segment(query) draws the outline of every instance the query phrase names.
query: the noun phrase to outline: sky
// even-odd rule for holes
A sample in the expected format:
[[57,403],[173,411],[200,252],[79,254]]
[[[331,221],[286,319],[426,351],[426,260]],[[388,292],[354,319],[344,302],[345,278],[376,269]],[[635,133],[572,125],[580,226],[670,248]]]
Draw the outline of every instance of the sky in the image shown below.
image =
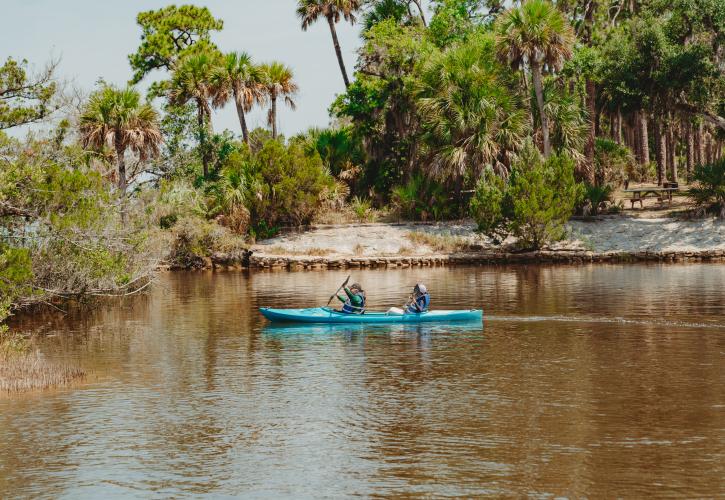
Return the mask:
[[[173,2],[150,0],[0,0],[4,6],[0,32],[0,58],[26,59],[38,69],[52,58],[60,58],[57,77],[89,92],[100,78],[113,84],[124,85],[132,75],[127,56],[137,49],[140,39],[140,29],[134,21],[138,12],[163,7]],[[344,85],[335,55],[328,24],[322,19],[303,33],[295,13],[296,0],[206,0],[187,3],[208,7],[214,16],[224,21],[224,30],[212,34],[212,39],[222,51],[245,50],[258,62],[274,60],[281,61],[292,68],[300,89],[296,99],[297,109],[292,111],[282,106],[278,112],[279,130],[287,136],[306,130],[309,126],[325,126],[329,124],[328,109],[336,95],[344,91]],[[338,24],[338,35],[348,72],[352,77],[357,51],[361,44],[358,27],[342,22]],[[228,128],[238,135],[239,123],[233,106],[229,105],[213,115],[213,126],[218,131]],[[248,117],[249,127],[266,126],[266,112],[257,108]],[[143,89],[156,77],[161,80],[163,74],[149,75],[139,87]]]

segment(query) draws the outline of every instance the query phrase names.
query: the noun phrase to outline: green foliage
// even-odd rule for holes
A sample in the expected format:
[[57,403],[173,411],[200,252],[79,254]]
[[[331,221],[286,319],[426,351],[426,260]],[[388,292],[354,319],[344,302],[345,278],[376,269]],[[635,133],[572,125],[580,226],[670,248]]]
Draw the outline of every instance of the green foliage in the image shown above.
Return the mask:
[[639,181],[639,172],[637,163],[631,151],[626,147],[606,138],[597,138],[595,142],[595,178],[598,185],[602,185],[618,187],[627,179],[634,181]]
[[706,211],[711,211],[719,214],[720,218],[725,218],[725,158],[714,163],[696,166],[694,173],[694,179],[696,184],[690,190],[690,195],[694,200],[703,214]]
[[326,192],[334,186],[334,180],[325,172],[319,154],[307,155],[299,144],[284,145],[277,141],[273,140],[266,143],[254,157],[251,166],[253,175],[259,190],[250,200],[249,206],[254,226],[259,227],[263,224],[265,228],[283,225],[292,225],[297,226],[309,224],[324,202]]
[[56,109],[52,102],[56,92],[56,84],[53,80],[54,64],[48,66],[38,75],[28,75],[26,60],[18,61],[9,57],[0,68],[0,130],[38,121],[43,119]]
[[414,175],[406,184],[393,188],[391,195],[391,200],[394,210],[402,217],[413,220],[425,220],[432,219],[439,220],[458,215],[459,206],[451,201],[448,191],[440,184],[430,180],[421,175]]
[[207,262],[207,258],[217,252],[222,252],[226,254],[239,254],[244,252],[246,248],[245,240],[228,229],[211,221],[191,216],[178,219],[171,231],[172,241],[166,260],[172,267],[185,268],[203,268]]
[[613,189],[611,185],[590,185],[586,184],[585,189],[584,196],[582,201],[583,205],[587,207],[588,215],[598,215],[602,209],[606,208],[606,204],[612,202]]
[[511,71],[497,61],[494,48],[494,37],[490,34],[472,36],[444,52],[434,53],[420,68],[416,73],[415,93],[422,129],[421,141],[426,151],[427,174],[431,177],[461,185],[462,178],[477,178],[484,166],[491,163],[500,172],[507,170],[511,154],[515,152],[524,138],[528,127],[526,113],[520,94],[515,89],[515,82]]
[[553,155],[544,160],[530,141],[524,147],[518,159],[513,163],[511,174],[506,185],[495,178],[490,172],[482,177],[471,204],[471,214],[477,222],[480,231],[489,236],[499,240],[509,235],[516,237],[518,246],[527,249],[537,249],[548,243],[562,239],[565,234],[565,224],[583,195],[583,186],[574,180],[574,162],[565,155]]
[[473,0],[440,0],[435,2],[434,13],[429,25],[428,34],[429,39],[437,46],[442,48],[465,39],[471,33],[479,30],[481,21],[486,21],[486,17],[483,13],[483,8],[489,4],[501,4],[497,1]]
[[369,221],[374,215],[373,209],[370,200],[364,199],[356,196],[351,199],[350,206],[358,221],[358,222],[362,222]]
[[204,45],[209,45],[210,32],[221,30],[224,23],[219,19],[214,18],[206,7],[198,7],[191,5],[185,5],[179,6],[171,5],[162,9],[142,12],[137,15],[137,22],[142,31],[141,43],[136,53],[129,55],[129,61],[134,73],[132,83],[139,83],[151,70],[160,69],[172,70],[180,58],[191,51],[192,46],[200,42]]

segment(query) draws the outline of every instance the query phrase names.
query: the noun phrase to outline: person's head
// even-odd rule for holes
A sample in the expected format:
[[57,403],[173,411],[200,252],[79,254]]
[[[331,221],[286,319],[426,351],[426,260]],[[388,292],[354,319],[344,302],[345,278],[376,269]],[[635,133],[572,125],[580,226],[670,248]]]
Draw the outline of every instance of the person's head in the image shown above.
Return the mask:
[[358,283],[353,283],[350,288],[350,290],[352,293],[359,294],[364,292],[360,284]]
[[414,288],[414,294],[417,295],[423,295],[427,293],[427,289],[425,285],[423,284],[416,284]]

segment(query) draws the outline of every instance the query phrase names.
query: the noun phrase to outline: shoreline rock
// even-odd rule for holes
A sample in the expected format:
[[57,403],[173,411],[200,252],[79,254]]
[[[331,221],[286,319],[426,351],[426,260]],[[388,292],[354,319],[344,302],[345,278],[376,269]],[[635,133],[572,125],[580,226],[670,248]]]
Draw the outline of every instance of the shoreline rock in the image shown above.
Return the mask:
[[698,251],[646,251],[636,252],[614,251],[602,252],[559,250],[544,250],[518,253],[492,252],[422,255],[418,256],[322,257],[288,256],[252,254],[249,259],[249,269],[326,269],[359,268],[434,266],[477,265],[538,264],[578,264],[601,263],[673,262],[725,262],[725,249]]

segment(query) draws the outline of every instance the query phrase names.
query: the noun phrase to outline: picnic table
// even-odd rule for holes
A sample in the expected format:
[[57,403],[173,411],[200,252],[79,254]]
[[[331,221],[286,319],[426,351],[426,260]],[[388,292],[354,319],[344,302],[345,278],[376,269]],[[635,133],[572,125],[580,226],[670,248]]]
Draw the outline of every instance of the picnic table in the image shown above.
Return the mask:
[[631,208],[633,209],[636,202],[640,202],[640,207],[643,208],[643,199],[650,197],[656,197],[661,203],[666,199],[671,206],[673,193],[679,190],[678,184],[674,182],[666,182],[661,186],[643,186],[624,189],[623,192],[628,193],[632,193],[632,197],[628,199],[631,203]]

